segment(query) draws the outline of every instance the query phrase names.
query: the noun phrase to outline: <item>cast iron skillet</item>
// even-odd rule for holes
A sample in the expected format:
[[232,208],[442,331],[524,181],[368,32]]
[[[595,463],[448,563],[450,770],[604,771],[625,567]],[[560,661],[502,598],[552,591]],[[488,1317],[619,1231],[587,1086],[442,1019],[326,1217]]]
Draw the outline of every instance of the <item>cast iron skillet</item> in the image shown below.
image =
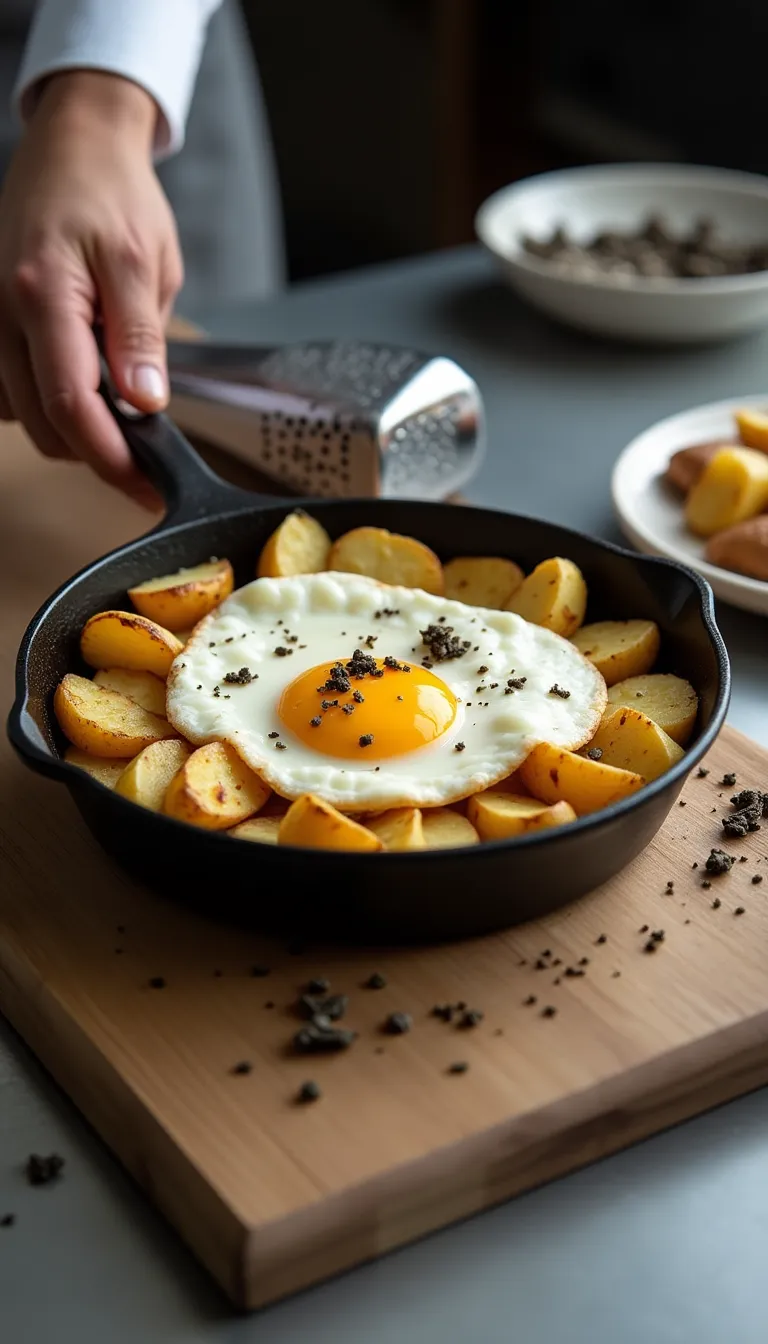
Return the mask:
[[509,555],[527,570],[554,554],[572,558],[582,570],[589,586],[589,619],[650,617],[662,631],[663,667],[689,678],[701,697],[697,736],[679,765],[633,797],[560,830],[458,850],[384,854],[348,854],[263,846],[200,830],[143,809],[113,793],[61,759],[64,743],[51,710],[54,688],[67,671],[85,671],[79,655],[79,634],[87,618],[101,609],[126,606],[128,586],[220,554],[232,560],[238,585],[251,581],[262,544],[297,501],[252,495],[221,480],[209,470],[178,430],[164,416],[127,418],[102,391],[137,459],[163,493],[168,515],[152,533],[96,562],[65,583],[42,607],[27,629],[17,659],[16,699],[7,725],[12,743],[28,767],[65,784],[95,838],[124,869],[159,891],[212,913],[299,935],[394,941],[455,938],[479,934],[538,916],[596,888],[631,861],[657,832],[678,796],[686,776],[711,745],[724,720],[729,697],[729,664],[714,618],[711,590],[695,573],[668,561],[638,555],[546,522],[486,509],[382,499],[302,501],[334,537],[355,525],[379,525],[421,539],[445,559],[457,554]]

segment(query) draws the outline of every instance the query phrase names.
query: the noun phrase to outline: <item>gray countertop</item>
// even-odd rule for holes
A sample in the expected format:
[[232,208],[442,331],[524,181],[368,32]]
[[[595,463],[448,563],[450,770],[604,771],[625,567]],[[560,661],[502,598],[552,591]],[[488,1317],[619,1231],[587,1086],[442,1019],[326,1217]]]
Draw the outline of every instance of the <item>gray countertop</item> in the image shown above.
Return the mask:
[[[0,1230],[0,1338],[17,1344],[272,1344],[409,1343],[497,1344],[763,1344],[768,1336],[768,1200],[768,1091],[762,1091],[254,1317],[238,1318],[7,1027],[0,1027],[0,1216],[13,1209],[18,1222]],[[558,330],[524,309],[498,282],[489,262],[475,248],[303,286],[270,304],[196,314],[217,336],[266,343],[325,336],[356,336],[417,345],[457,357],[479,381],[489,415],[489,455],[467,493],[471,501],[540,515],[618,540],[610,509],[609,472],[618,453],[637,432],[660,417],[695,404],[768,389],[768,335],[700,350],[654,351],[614,347]],[[718,615],[734,664],[733,724],[768,745],[768,624],[723,607]],[[67,1176],[55,1190],[28,1189],[19,1170],[26,1153],[56,1149],[67,1156]]]

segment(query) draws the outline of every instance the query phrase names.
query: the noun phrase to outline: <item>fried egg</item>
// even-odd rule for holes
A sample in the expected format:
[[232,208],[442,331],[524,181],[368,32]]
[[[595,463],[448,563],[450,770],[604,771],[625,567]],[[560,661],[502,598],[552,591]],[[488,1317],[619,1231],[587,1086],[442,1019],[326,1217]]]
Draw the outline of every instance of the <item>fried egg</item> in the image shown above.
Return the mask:
[[438,806],[473,794],[508,776],[540,741],[575,749],[591,739],[607,702],[604,679],[569,641],[510,612],[471,607],[414,589],[390,586],[351,573],[327,572],[282,578],[261,578],[236,591],[202,622],[174,663],[168,680],[167,711],[170,722],[191,742],[227,741],[278,794],[290,799],[311,791],[345,811],[373,811],[401,805]]

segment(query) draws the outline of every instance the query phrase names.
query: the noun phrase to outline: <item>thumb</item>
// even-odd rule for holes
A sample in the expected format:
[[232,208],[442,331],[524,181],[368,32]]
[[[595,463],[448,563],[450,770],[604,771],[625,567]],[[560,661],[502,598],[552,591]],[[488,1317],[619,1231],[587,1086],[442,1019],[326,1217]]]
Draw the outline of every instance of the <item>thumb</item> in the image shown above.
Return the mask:
[[162,410],[168,403],[168,386],[165,337],[158,285],[154,277],[140,266],[126,267],[124,260],[119,267],[113,262],[109,263],[97,278],[104,327],[105,351],[111,374],[119,394],[137,409],[150,413]]

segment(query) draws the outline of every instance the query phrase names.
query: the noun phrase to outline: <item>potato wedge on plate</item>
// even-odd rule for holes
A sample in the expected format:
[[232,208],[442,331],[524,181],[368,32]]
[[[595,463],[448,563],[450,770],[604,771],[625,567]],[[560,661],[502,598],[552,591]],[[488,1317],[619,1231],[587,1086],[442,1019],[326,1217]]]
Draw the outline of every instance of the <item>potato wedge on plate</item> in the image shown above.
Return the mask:
[[654,621],[636,619],[624,621],[606,621],[593,623],[583,626],[572,638],[572,642],[602,675],[608,687],[621,680],[649,672],[655,663],[660,647],[660,636],[658,627]]
[[54,710],[62,731],[73,745],[95,756],[131,758],[154,742],[179,736],[166,720],[154,715],[119,693],[74,674],[67,674],[56,689],[54,700]]
[[65,751],[64,758],[66,762],[83,770],[108,788],[113,789],[124,770],[130,763],[130,759],[102,757],[93,756],[75,747],[71,746]]
[[466,816],[452,807],[423,809],[422,814],[422,829],[425,848],[432,849],[457,848],[480,843],[478,833]]
[[664,477],[665,481],[675,490],[684,495],[688,494],[710,461],[721,448],[740,445],[734,443],[730,443],[725,438],[691,445],[674,453],[669,462]]
[[711,460],[687,497],[685,508],[686,522],[693,533],[705,538],[760,514],[768,507],[768,454],[751,448],[722,448]]
[[609,689],[607,710],[603,716],[604,720],[611,716],[617,707],[621,706],[638,710],[652,720],[681,746],[685,746],[693,733],[698,711],[698,697],[693,687],[687,680],[672,674],[659,673],[631,677],[615,684]]
[[759,516],[737,524],[709,538],[706,548],[706,559],[711,563],[758,580],[768,581],[768,512]]
[[556,803],[563,800],[569,803],[578,816],[595,812],[633,794],[645,784],[644,776],[547,744],[540,744],[529,755],[520,770],[524,782],[533,797],[548,803]]
[[741,441],[745,446],[768,454],[768,413],[758,410],[744,409],[735,412],[735,419]]
[[281,821],[278,834],[278,844],[314,849],[380,852],[384,847],[382,841],[368,829],[338,811],[330,804],[313,794],[304,794],[294,801]]
[[360,527],[344,534],[333,543],[328,559],[328,569],[361,574],[388,584],[420,589],[433,594],[444,595],[444,581],[441,561],[431,549],[418,540],[373,527]]
[[331,539],[320,523],[302,510],[298,509],[288,515],[265,543],[260,555],[257,568],[257,577],[285,577],[300,574],[321,572],[327,568]]
[[498,557],[455,557],[444,566],[445,597],[475,606],[503,610],[509,600],[520,587],[524,578],[523,571],[513,561]]
[[163,679],[167,677],[174,659],[183,650],[183,645],[172,632],[139,614],[114,610],[109,610],[95,615],[88,620],[81,634],[80,648],[83,659],[90,666],[97,669],[112,669],[116,668],[151,672]]
[[115,785],[115,792],[139,805],[157,812],[162,811],[167,790],[172,780],[191,754],[191,748],[180,739],[156,742],[145,748],[126,768]]
[[571,638],[582,624],[586,612],[587,588],[582,573],[572,561],[556,556],[539,564],[507,602],[506,609],[516,613],[532,623],[549,629],[567,638]]
[[600,763],[643,776],[646,781],[655,780],[684,756],[684,749],[644,713],[625,707],[619,707],[604,719],[585,751],[601,753]]
[[165,682],[153,673],[118,668],[98,669],[93,679],[94,683],[121,693],[148,711],[161,717],[166,717],[166,691]]
[[549,804],[543,803],[531,797],[506,792],[500,789],[489,789],[469,799],[467,816],[483,841],[500,840],[524,835],[539,830],[557,827],[575,821],[576,814],[571,804],[563,800]]
[[197,566],[180,570],[174,574],[154,578],[128,590],[128,595],[139,613],[171,631],[184,630],[192,627],[212,610],[233,591],[234,577],[231,563],[225,559],[216,559]]
[[277,845],[280,823],[280,818],[276,816],[266,816],[260,814],[236,825],[226,833],[230,836],[257,843]]
[[205,829],[218,830],[228,829],[258,812],[270,794],[269,788],[243,761],[228,743],[214,742],[198,748],[191,753],[171,781],[166,793],[163,808],[165,814]]
[[380,839],[385,850],[389,851],[423,849],[425,845],[422,823],[422,811],[418,808],[406,807],[387,811],[377,816],[366,819],[365,826]]

